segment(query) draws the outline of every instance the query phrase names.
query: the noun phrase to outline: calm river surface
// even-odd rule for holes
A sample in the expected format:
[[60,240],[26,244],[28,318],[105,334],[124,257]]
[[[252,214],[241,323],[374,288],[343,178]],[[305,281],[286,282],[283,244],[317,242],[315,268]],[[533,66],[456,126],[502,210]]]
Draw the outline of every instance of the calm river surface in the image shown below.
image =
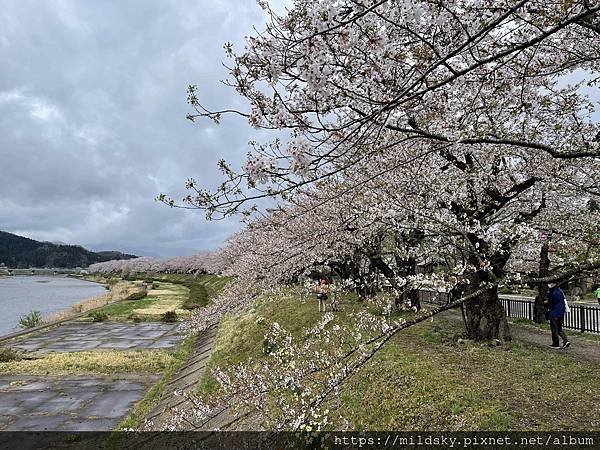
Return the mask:
[[12,276],[8,277],[0,277],[0,336],[19,330],[18,324],[19,318],[33,310],[40,311],[44,317],[56,312],[67,309],[72,305],[88,298],[105,294],[106,290],[102,285],[73,278],[45,276]]

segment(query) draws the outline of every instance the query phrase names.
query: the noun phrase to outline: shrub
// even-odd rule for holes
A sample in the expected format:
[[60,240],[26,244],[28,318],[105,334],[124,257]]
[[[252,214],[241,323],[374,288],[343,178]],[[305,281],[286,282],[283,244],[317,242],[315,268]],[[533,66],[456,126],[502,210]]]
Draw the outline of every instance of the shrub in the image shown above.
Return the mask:
[[125,299],[128,300],[138,300],[144,298],[148,295],[146,291],[139,291],[131,294]]
[[0,348],[0,363],[5,362],[17,361],[22,359],[22,353],[16,350],[9,348]]
[[205,306],[209,304],[210,300],[208,292],[204,286],[199,284],[193,284],[189,286],[189,294],[188,299],[185,300],[182,307],[189,310],[194,309]]
[[160,285],[158,284],[160,283],[153,282],[151,286],[152,289],[158,289]]
[[178,317],[176,312],[174,311],[167,311],[161,315],[161,321],[170,323],[172,322],[176,322],[178,321]]
[[22,328],[32,328],[37,326],[42,323],[42,315],[40,311],[31,311],[28,315],[22,316],[19,320],[19,326]]
[[93,322],[102,322],[106,321],[109,317],[107,313],[100,311],[95,311],[89,314],[90,315],[88,316],[92,318]]

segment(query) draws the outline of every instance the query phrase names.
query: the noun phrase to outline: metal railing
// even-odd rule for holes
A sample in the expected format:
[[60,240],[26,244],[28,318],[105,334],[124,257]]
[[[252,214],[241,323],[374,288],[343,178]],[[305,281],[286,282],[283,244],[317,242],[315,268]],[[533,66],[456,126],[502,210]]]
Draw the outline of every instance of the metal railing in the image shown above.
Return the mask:
[[[565,314],[563,323],[563,327],[584,332],[600,333],[600,306],[577,304],[570,304],[570,312]],[[500,295],[500,299],[508,317],[528,319],[533,321],[534,315],[534,302],[529,300],[509,298]],[[421,302],[437,304],[444,304],[448,302],[448,297],[447,293],[427,290],[419,290],[418,295]]]
[[440,304],[442,305],[448,303],[448,295],[446,292],[442,292],[427,290],[420,289],[418,292],[418,298],[420,303],[425,303]]
[[[570,312],[565,314],[563,323],[563,327],[580,331],[581,332],[587,332],[600,333],[600,307],[591,305],[575,304],[570,304]],[[526,300],[513,299],[500,297],[502,303],[508,316],[515,318],[524,318],[529,320],[533,320],[533,314],[534,302]]]

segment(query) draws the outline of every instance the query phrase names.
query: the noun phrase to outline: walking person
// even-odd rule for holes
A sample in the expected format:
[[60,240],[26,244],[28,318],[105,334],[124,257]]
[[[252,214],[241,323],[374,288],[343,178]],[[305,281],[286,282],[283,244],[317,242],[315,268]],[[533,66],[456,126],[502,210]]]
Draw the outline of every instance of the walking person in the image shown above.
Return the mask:
[[558,286],[551,284],[549,286],[548,300],[546,302],[548,309],[547,317],[550,322],[552,337],[552,343],[549,347],[560,350],[559,337],[563,339],[563,344],[562,348],[567,348],[572,344],[563,330],[563,321],[566,310],[566,301],[564,293]]
[[600,306],[600,286],[598,286],[598,288],[594,291],[596,292],[594,292],[598,303]]
[[327,277],[323,276],[317,286],[317,297],[319,304],[319,312],[325,312],[325,302],[327,301],[329,292],[329,282]]

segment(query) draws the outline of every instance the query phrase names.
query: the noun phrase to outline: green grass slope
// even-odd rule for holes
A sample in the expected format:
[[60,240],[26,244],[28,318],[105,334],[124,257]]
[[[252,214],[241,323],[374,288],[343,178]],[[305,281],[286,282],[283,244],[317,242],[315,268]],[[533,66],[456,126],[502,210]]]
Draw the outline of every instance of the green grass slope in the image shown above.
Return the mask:
[[[332,425],[334,429],[342,428],[346,419],[351,429],[366,430],[600,430],[600,416],[598,412],[600,393],[597,389],[597,365],[578,361],[563,354],[517,342],[495,347],[460,339],[463,335],[462,328],[451,324],[442,318],[435,318],[399,333],[355,375],[346,382],[340,396],[329,400],[329,410],[335,412]],[[212,395],[218,386],[210,371],[214,366],[229,367],[250,358],[266,358],[262,351],[264,335],[275,320],[295,336],[301,336],[304,328],[314,325],[320,316],[314,298],[303,303],[290,290],[289,295],[262,299],[249,311],[222,320],[214,350],[197,389],[204,397]],[[348,323],[348,314],[362,307],[354,298],[348,297],[331,325]]]

